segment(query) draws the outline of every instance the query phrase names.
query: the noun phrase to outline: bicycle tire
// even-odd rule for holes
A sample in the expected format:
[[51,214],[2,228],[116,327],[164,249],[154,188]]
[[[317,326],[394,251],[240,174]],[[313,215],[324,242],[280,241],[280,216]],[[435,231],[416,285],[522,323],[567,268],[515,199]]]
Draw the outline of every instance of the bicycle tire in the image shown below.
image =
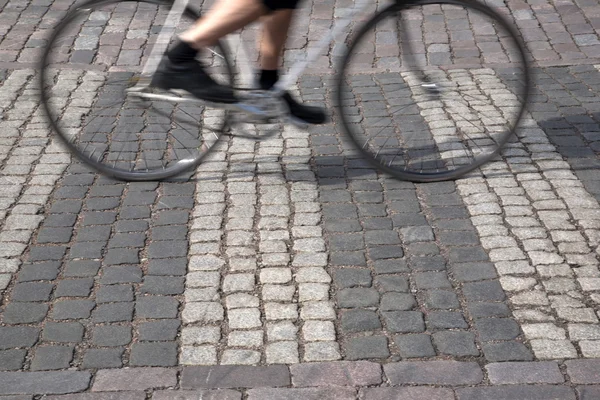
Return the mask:
[[[530,73],[524,45],[514,28],[494,10],[483,4],[459,0],[418,0],[403,4],[398,2],[383,9],[362,25],[351,39],[337,69],[335,101],[341,128],[361,154],[373,165],[398,179],[416,182],[432,182],[456,179],[496,157],[513,134],[525,110],[530,89]],[[468,51],[454,52],[451,30],[446,44],[438,47],[448,49],[448,56],[442,55],[447,65],[432,57],[428,47],[418,55],[411,45],[426,45],[427,36],[421,32],[426,22],[443,23],[447,27],[457,26],[464,30],[461,37],[468,37],[465,28],[479,32],[484,25],[491,33],[499,35],[497,44],[475,47],[480,56],[462,57]],[[493,59],[482,50],[489,47],[506,51],[506,57],[513,64],[484,62]],[[390,31],[378,31],[377,26],[394,26],[397,34],[394,45]],[[377,51],[392,53],[397,48],[398,61],[389,57],[376,58]],[[382,38],[388,47],[378,46],[378,42],[369,40],[381,32],[387,34]],[[489,107],[475,122],[470,121],[475,111]],[[412,29],[418,32],[412,43],[404,33]],[[469,94],[462,97],[456,93],[464,87]],[[422,28],[416,26],[419,15],[423,16]],[[372,60],[368,53],[374,46],[375,50]],[[458,144],[457,140],[465,140],[467,144]],[[379,109],[368,109],[374,103]],[[407,51],[417,55],[406,57]],[[472,24],[480,19],[486,23]],[[487,93],[491,99],[481,99]],[[466,155],[468,151],[474,152],[472,157]],[[446,132],[439,128],[446,124]],[[388,83],[393,89],[383,88]],[[385,98],[395,92],[392,99]],[[480,119],[492,125],[484,125]],[[412,19],[402,20],[405,15]],[[403,99],[399,93],[407,94]],[[371,82],[373,87],[365,88]]]
[[[51,33],[40,64],[40,97],[50,125],[70,151],[86,164],[99,172],[126,181],[162,180],[182,173],[196,167],[211,151],[227,126],[228,114],[222,110],[210,110],[206,105],[156,100],[136,100],[124,95],[124,89],[135,84],[137,75],[144,63],[143,54],[147,45],[135,43],[147,30],[147,38],[158,33],[173,1],[161,0],[89,0],[70,10]],[[220,42],[206,53],[228,84],[233,84],[233,67],[225,42]],[[111,34],[129,42],[127,48],[139,45],[141,49],[125,54],[124,46],[103,46],[111,41]],[[200,16],[198,10],[188,6],[182,17],[195,22]],[[139,55],[139,61],[130,66],[120,58],[134,53]],[[118,47],[118,56],[106,56],[101,49],[114,51]],[[109,63],[105,68],[101,67],[103,62]],[[55,65],[62,67],[57,72]]]

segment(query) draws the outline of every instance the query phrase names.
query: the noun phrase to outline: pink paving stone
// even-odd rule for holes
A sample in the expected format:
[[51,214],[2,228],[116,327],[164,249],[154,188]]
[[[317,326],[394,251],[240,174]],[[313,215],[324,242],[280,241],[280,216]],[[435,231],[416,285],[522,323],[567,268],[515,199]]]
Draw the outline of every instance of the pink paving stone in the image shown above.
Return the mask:
[[362,400],[417,400],[421,399],[432,400],[455,400],[454,393],[451,389],[441,388],[415,387],[391,388],[369,388],[361,390],[361,395],[359,398]]
[[403,362],[391,363],[384,365],[384,372],[392,385],[413,384],[466,385],[480,383],[483,379],[483,374],[478,364],[474,362],[442,361],[415,361],[411,362]]
[[381,366],[376,363],[364,361],[350,362],[343,362],[328,362],[301,364],[290,365],[290,369],[292,376],[292,384],[297,387],[318,386],[367,386],[380,384],[382,380]]
[[261,388],[248,390],[248,396],[247,400],[356,400],[356,389],[351,388],[337,387],[333,387],[310,388]]
[[600,359],[588,359],[584,360],[569,360],[565,362],[567,369],[567,374],[571,377],[571,382],[576,383],[590,384],[591,383],[600,383]]
[[131,368],[129,369],[121,369],[101,370],[97,372],[95,381],[92,387],[92,392],[113,391],[128,391],[143,390],[155,388],[166,388],[175,386],[177,383],[177,371],[173,369],[161,368]]

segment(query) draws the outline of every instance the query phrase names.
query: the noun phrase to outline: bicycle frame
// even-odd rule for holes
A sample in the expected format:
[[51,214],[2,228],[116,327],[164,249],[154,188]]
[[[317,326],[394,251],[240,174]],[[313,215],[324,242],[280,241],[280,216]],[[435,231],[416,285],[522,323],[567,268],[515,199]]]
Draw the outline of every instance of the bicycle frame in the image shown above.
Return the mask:
[[[309,64],[316,60],[322,50],[343,34],[348,26],[354,19],[358,15],[362,15],[365,11],[372,3],[368,0],[358,0],[354,7],[347,10],[347,15],[343,16],[341,20],[335,23],[333,29],[316,44],[309,49],[307,56],[304,60],[294,64],[289,73],[285,74],[272,89],[272,93],[276,96],[289,89],[303,73]],[[147,61],[144,66],[141,74],[146,77],[150,77],[154,74],[163,55],[167,48],[171,38],[190,0],[176,0],[170,10],[164,25],[160,32]],[[245,48],[242,44],[242,53],[246,60],[236,60],[236,63],[242,66],[248,66],[251,64]],[[243,75],[244,72],[252,74],[248,71],[241,71]]]

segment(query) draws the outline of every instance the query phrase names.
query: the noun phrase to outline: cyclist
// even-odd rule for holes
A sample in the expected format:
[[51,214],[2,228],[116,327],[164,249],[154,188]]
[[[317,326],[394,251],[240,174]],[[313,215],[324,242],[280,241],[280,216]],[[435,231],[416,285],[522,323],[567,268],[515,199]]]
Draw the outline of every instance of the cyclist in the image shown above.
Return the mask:
[[[259,85],[262,90],[270,90],[278,80],[279,58],[286,40],[293,13],[300,0],[217,0],[213,8],[192,27],[181,35],[173,47],[168,50],[153,78],[152,85],[164,89],[183,89],[198,98],[209,101],[223,103],[233,103],[237,102],[232,88],[217,83],[207,74],[202,66],[196,59],[197,53],[204,48],[215,44],[222,37],[245,26],[261,17],[264,17],[262,37],[260,43],[260,74]],[[288,92],[284,92],[283,98],[290,110],[291,115],[306,123],[319,124],[327,121],[323,108],[304,105],[294,100]]]

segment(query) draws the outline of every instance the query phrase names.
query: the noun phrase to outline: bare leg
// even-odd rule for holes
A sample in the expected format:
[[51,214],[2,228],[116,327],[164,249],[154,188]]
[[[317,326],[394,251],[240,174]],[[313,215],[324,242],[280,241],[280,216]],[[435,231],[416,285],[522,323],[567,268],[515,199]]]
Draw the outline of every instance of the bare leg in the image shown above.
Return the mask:
[[204,16],[197,21],[195,25],[180,36],[180,39],[198,49],[208,46],[214,45],[220,38],[243,27],[256,20],[268,11],[260,0],[218,0],[211,10]]
[[294,10],[288,9],[282,9],[274,12],[268,16],[264,17],[262,37],[260,43],[260,65],[263,70],[276,70],[279,66],[279,59],[286,41]]

